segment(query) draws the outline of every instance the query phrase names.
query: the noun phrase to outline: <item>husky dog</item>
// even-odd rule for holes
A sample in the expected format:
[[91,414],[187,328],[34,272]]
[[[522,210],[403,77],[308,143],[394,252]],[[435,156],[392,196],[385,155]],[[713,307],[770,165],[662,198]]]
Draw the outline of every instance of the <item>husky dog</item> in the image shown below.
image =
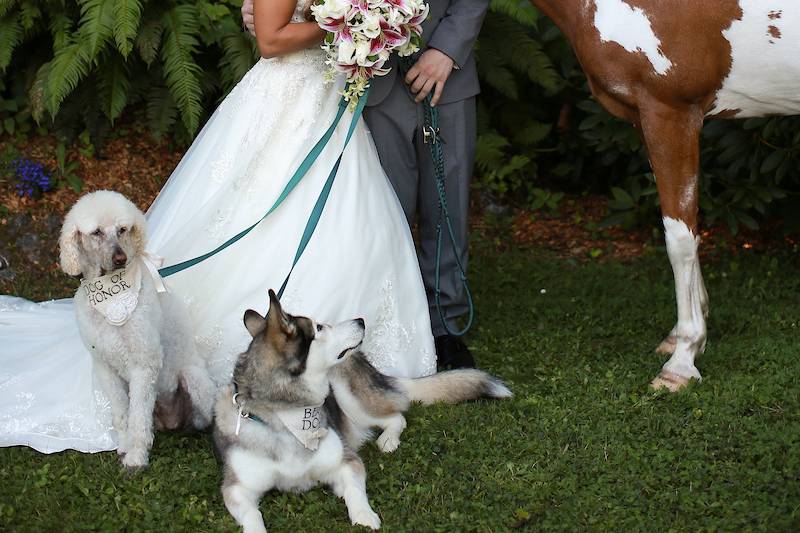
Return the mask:
[[65,273],[83,278],[75,297],[75,307],[80,335],[92,356],[100,383],[110,400],[114,427],[119,436],[118,451],[126,468],[135,469],[147,466],[153,437],[153,426],[169,430],[188,425],[200,429],[210,425],[217,390],[209,375],[205,360],[197,353],[186,311],[176,296],[159,290],[151,270],[156,270],[146,251],[146,222],[143,213],[129,200],[117,192],[97,191],[82,196],[67,214],[60,235],[60,266]]
[[303,491],[321,483],[329,484],[336,494],[344,499],[352,523],[378,530],[381,522],[367,500],[365,467],[356,452],[369,436],[373,426],[383,430],[376,443],[383,452],[396,450],[406,422],[403,414],[412,402],[457,402],[481,397],[502,398],[511,396],[511,392],[500,380],[478,370],[456,370],[418,379],[398,379],[383,375],[373,367],[359,350],[364,337],[365,325],[362,319],[350,320],[334,326],[318,323],[309,318],[292,316],[284,312],[274,292],[270,291],[270,308],[266,318],[251,310],[244,314],[245,326],[253,338],[247,351],[239,356],[234,372],[234,383],[223,389],[217,399],[214,437],[218,452],[224,462],[223,498],[230,513],[246,532],[266,531],[259,508],[260,497],[271,489]]

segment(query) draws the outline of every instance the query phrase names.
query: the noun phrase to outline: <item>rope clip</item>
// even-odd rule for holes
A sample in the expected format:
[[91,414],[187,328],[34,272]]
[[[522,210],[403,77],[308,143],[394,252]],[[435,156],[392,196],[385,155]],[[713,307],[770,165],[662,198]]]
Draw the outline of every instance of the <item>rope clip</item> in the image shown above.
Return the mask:
[[425,125],[423,128],[423,136],[425,144],[436,144],[441,139],[440,134],[439,128],[435,128],[429,125]]

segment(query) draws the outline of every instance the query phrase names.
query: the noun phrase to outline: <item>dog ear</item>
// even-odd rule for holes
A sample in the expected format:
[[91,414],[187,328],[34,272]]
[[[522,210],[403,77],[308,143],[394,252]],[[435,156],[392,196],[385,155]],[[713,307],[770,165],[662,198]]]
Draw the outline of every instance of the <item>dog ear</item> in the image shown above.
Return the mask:
[[60,265],[62,270],[67,274],[71,276],[76,276],[82,274],[79,260],[80,254],[78,242],[80,234],[77,228],[72,224],[65,224],[62,228],[59,240],[60,256]]
[[267,319],[270,327],[277,327],[287,335],[293,335],[295,331],[295,327],[290,318],[284,311],[274,291],[269,289],[270,307]]
[[132,227],[130,229],[131,236],[136,250],[136,254],[139,255],[145,251],[146,237],[146,220],[143,214],[136,208],[136,213]]
[[243,320],[246,328],[252,337],[254,338],[265,331],[267,323],[267,320],[258,313],[256,311],[248,309],[244,314]]

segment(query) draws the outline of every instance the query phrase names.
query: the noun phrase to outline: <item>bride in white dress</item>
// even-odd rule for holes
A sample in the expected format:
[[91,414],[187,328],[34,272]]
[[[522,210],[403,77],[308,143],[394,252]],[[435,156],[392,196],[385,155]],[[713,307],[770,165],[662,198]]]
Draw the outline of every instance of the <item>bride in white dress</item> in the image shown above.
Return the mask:
[[[168,266],[206,253],[261,218],[273,203],[308,152],[333,121],[338,109],[342,79],[326,85],[324,55],[317,45],[323,36],[313,23],[303,22],[304,1],[294,6],[291,0],[278,0],[271,4],[286,4],[285,20],[280,24],[280,7],[270,7],[267,24],[279,24],[281,35],[260,46],[281,56],[259,61],[226,98],[206,124],[147,213],[150,251],[165,258]],[[393,376],[414,377],[434,373],[436,361],[427,302],[410,232],[401,207],[382,168],[369,132],[360,119],[343,159],[317,229],[293,273],[282,299],[286,311],[329,322],[363,316],[367,324],[366,352],[378,369]],[[0,295],[0,446],[25,445],[47,453],[69,448],[90,452],[115,449],[117,437],[111,428],[109,407],[93,380],[91,356],[80,342],[71,299],[40,303]],[[244,238],[204,262],[166,278],[168,289],[184,298],[192,318],[199,349],[208,359],[217,383],[228,382],[236,356],[247,346],[249,337],[241,321],[248,307],[266,313],[268,288],[279,288],[290,268],[308,217],[343,145],[352,114],[347,111],[320,157],[283,204]],[[257,14],[257,31],[264,26],[266,16]]]

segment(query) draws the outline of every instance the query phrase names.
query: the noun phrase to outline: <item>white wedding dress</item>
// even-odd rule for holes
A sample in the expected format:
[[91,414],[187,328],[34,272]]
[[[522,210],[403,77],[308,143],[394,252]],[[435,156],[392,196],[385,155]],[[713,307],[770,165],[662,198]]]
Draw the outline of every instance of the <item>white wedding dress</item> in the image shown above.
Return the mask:
[[[334,119],[338,108],[340,83],[324,84],[324,54],[315,48],[276,59],[261,59],[232,91],[209,120],[147,213],[150,251],[165,258],[166,266],[206,253],[259,219],[271,206],[299,164]],[[364,349],[378,369],[393,376],[413,377],[434,373],[436,360],[426,298],[410,232],[400,205],[381,166],[371,136],[361,120],[347,148],[316,232],[294,271],[282,299],[287,311],[330,323],[362,316],[368,325]],[[25,445],[47,453],[69,448],[90,452],[115,449],[117,441],[110,422],[110,408],[93,379],[91,358],[79,337],[71,299],[40,303],[0,296],[0,446]],[[266,313],[269,288],[278,289],[288,272],[310,213],[342,147],[352,114],[347,111],[318,161],[281,206],[244,238],[202,263],[166,278],[167,288],[185,299],[194,324],[199,350],[207,356],[216,382],[228,382],[236,356],[248,346],[249,338],[241,320],[248,307]]]

